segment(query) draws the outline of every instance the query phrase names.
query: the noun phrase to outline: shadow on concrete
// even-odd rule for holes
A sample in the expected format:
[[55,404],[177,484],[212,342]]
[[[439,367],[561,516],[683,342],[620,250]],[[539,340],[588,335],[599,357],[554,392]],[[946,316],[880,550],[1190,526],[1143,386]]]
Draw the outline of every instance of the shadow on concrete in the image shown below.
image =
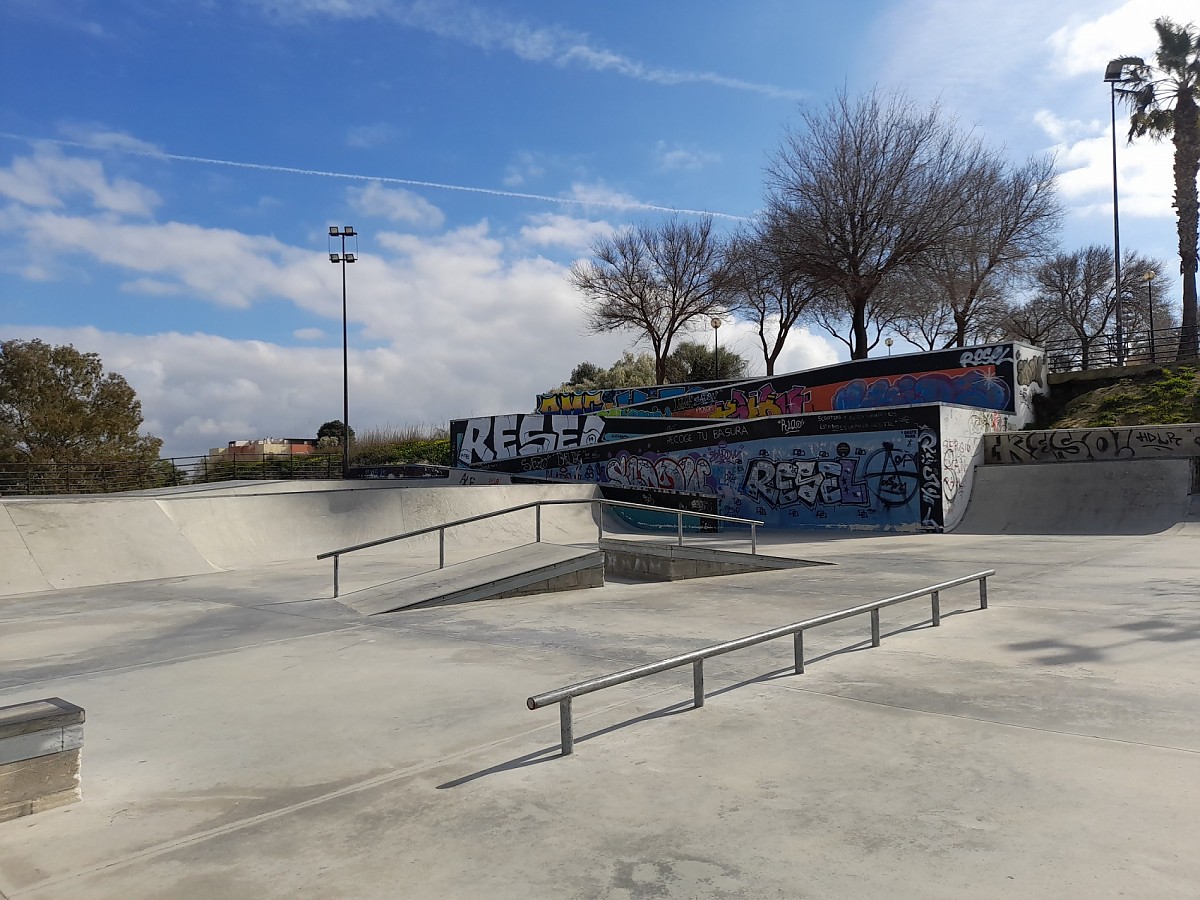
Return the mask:
[[1113,630],[1132,633],[1132,637],[1103,644],[1088,645],[1065,638],[1052,638],[1009,644],[1008,648],[1015,651],[1048,651],[1042,655],[1034,658],[1037,663],[1048,665],[1066,665],[1104,661],[1111,650],[1130,647],[1144,642],[1177,643],[1200,640],[1200,624],[1188,623],[1161,617],[1123,623],[1113,626]]

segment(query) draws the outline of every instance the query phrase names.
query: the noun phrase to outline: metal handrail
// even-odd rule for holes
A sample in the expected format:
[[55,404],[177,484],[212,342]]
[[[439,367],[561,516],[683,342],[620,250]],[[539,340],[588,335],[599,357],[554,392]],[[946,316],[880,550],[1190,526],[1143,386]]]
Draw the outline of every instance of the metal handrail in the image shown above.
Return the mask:
[[333,558],[333,598],[339,597],[339,575],[341,555],[405,539],[435,532],[439,532],[439,569],[445,568],[445,531],[450,528],[483,520],[504,514],[535,508],[535,542],[541,542],[541,510],[543,506],[583,504],[601,504],[600,514],[597,518],[598,542],[603,541],[603,506],[611,506],[676,514],[678,545],[683,547],[683,518],[687,516],[749,525],[751,532],[751,555],[757,555],[757,526],[764,525],[763,521],[696,511],[681,510],[602,498],[574,498],[572,499],[538,500],[481,514],[345,547],[318,554],[316,560]]
[[572,698],[692,663],[693,669],[693,694],[695,708],[704,706],[704,686],[703,663],[705,659],[790,635],[794,636],[794,658],[795,674],[804,674],[803,634],[805,630],[851,617],[867,612],[871,613],[871,645],[876,648],[881,642],[879,614],[881,608],[927,595],[931,596],[932,626],[941,625],[940,591],[972,581],[979,581],[980,610],[988,608],[987,578],[996,574],[994,568],[984,571],[901,594],[790,624],[669,658],[585,681],[532,696],[526,700],[527,707],[532,711],[558,702],[560,710],[560,734],[562,755],[571,755],[574,743],[572,709]]

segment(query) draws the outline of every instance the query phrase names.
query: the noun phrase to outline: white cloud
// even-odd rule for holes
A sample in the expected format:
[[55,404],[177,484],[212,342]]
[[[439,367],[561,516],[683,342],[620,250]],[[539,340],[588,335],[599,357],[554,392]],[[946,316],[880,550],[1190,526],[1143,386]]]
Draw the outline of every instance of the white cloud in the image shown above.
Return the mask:
[[708,165],[720,162],[721,158],[719,154],[695,148],[683,147],[678,145],[669,146],[663,141],[658,141],[654,150],[656,164],[659,169],[669,171],[677,170],[692,171],[698,171]]
[[529,217],[529,223],[520,229],[520,240],[528,245],[544,247],[560,247],[573,251],[584,251],[598,239],[612,233],[615,228],[610,223],[554,213],[544,213]]
[[123,292],[155,296],[167,296],[179,294],[181,290],[178,285],[151,278],[140,278],[122,283],[121,288]]
[[1158,40],[1152,24],[1157,18],[1166,16],[1181,24],[1196,21],[1197,9],[1194,0],[1129,0],[1104,14],[1093,18],[1085,14],[1076,14],[1069,22],[1049,35],[1048,42],[1053,51],[1050,59],[1059,71],[1068,76],[1090,76],[1098,80],[1102,77],[1105,65],[1110,59],[1131,54],[1151,59]]
[[[1059,189],[1064,199],[1082,216],[1101,214],[1111,217],[1112,165],[1111,122],[1084,122],[1063,120],[1046,110],[1040,110],[1034,117],[1048,135],[1059,142],[1055,148],[1059,171]],[[1119,118],[1117,151],[1119,198],[1122,215],[1169,219],[1175,218],[1171,202],[1173,191],[1172,175],[1173,149],[1170,143],[1145,140],[1130,144],[1126,141]]]
[[620,209],[634,209],[645,208],[646,205],[629,194],[610,187],[600,182],[593,183],[575,182],[566,194],[570,199],[599,208]]
[[67,156],[54,146],[44,144],[38,146],[34,155],[15,158],[10,166],[0,170],[0,195],[29,207],[42,208],[62,208],[71,200],[82,197],[96,210],[131,216],[150,216],[162,199],[150,188],[124,178],[109,179],[105,174],[102,163],[98,160]]
[[43,211],[29,215],[11,207],[0,211],[0,232],[23,235],[30,242],[30,253],[81,255],[128,272],[155,277],[157,293],[174,284],[205,300],[232,307],[245,307],[262,298],[285,296],[300,302],[317,297],[324,289],[332,291],[333,276],[318,265],[322,258],[312,252],[290,247],[273,238],[243,234],[230,229],[214,229],[177,222],[158,224],[131,224],[99,217],[95,218]]
[[378,182],[373,182],[362,188],[349,188],[346,193],[351,207],[364,215],[382,217],[395,222],[406,222],[421,226],[440,227],[444,221],[444,214],[435,206],[413,192],[398,188],[385,188]]
[[115,131],[101,124],[78,122],[63,122],[58,129],[64,138],[98,149],[104,149],[149,156],[162,156],[163,150],[156,145],[123,132]]
[[528,180],[534,180],[545,174],[546,168],[541,157],[528,151],[522,151],[517,154],[516,159],[507,166],[503,181],[504,185],[511,188],[523,186]]
[[299,340],[306,341],[315,341],[324,338],[326,334],[322,329],[313,327],[303,328],[293,331],[293,337]]
[[704,84],[786,100],[800,99],[804,92],[775,85],[752,82],[707,71],[682,71],[651,66],[593,44],[588,35],[574,32],[555,26],[535,26],[507,18],[491,10],[463,2],[404,2],[392,0],[257,0],[257,5],[266,12],[279,18],[292,21],[337,18],[356,20],[383,19],[485,50],[505,50],[526,61],[552,64],[561,68],[578,68],[601,72],[612,72],[628,78],[661,85]]

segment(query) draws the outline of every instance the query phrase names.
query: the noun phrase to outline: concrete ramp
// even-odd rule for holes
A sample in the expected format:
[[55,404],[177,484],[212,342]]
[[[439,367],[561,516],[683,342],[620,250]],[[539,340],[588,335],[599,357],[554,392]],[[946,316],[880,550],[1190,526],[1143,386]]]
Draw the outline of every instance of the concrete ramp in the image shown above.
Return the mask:
[[23,537],[10,515],[7,507],[0,506],[0,596],[13,594],[48,590],[53,586],[39,567]]
[[1189,519],[1190,459],[1054,463],[978,467],[968,508],[955,534],[1032,534],[1127,535],[1160,533],[1179,526]]
[[753,573],[780,569],[824,565],[828,563],[730,550],[647,541],[620,540],[607,538],[599,543],[605,557],[605,570],[608,575],[648,581],[671,581],[707,577]]
[[419,605],[448,604],[603,586],[604,582],[604,557],[603,552],[544,543],[530,544],[341,596],[338,600],[365,615],[376,615]]

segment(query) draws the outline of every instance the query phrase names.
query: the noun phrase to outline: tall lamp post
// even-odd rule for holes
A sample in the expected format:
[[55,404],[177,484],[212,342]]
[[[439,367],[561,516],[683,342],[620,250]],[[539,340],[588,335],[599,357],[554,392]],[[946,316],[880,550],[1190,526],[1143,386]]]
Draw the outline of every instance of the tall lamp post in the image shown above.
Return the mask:
[[1150,334],[1150,342],[1149,340],[1151,363],[1156,362],[1155,334],[1155,324],[1153,302],[1153,282],[1157,275],[1157,273],[1151,270],[1144,273],[1142,277],[1146,283],[1148,292],[1148,311]]
[[1125,83],[1124,64],[1118,60],[1113,60],[1107,64],[1103,80],[1110,84],[1112,143],[1113,205],[1115,290],[1116,342],[1116,358],[1118,366],[1124,366],[1124,342],[1122,312],[1121,256],[1119,234],[1117,148],[1115,116],[1115,91],[1117,83]]
[[357,232],[350,226],[344,226],[340,229],[336,226],[329,226],[329,237],[332,245],[333,239],[340,238],[341,246],[340,253],[330,251],[329,256],[331,263],[342,265],[342,327],[343,349],[343,432],[341,436],[342,454],[342,479],[348,478],[349,469],[349,455],[350,429],[348,413],[348,349],[347,326],[346,277],[346,264],[357,262],[357,252],[346,252],[346,239],[350,237],[355,238],[354,248],[357,249]]
[[718,331],[723,321],[717,317],[711,317],[710,324],[714,331],[714,380],[719,380],[719,361],[718,338]]

